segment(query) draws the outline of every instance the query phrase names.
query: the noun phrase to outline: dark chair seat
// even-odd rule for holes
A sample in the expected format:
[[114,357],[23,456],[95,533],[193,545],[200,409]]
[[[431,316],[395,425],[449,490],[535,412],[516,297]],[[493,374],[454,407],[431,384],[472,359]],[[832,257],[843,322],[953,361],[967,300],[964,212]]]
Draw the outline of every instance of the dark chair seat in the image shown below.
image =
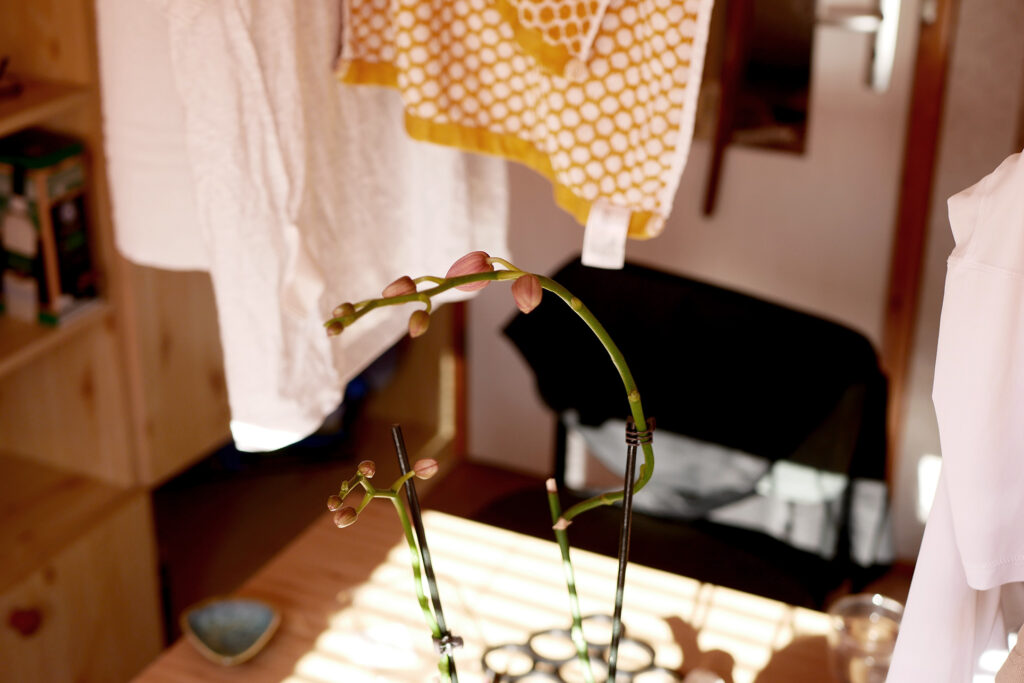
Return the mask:
[[[663,493],[676,490],[697,504],[637,511],[630,559],[649,566],[805,606],[822,608],[828,594],[844,586],[856,589],[886,569],[874,551],[886,537],[886,380],[869,339],[837,323],[727,289],[630,263],[619,272],[587,268],[575,260],[551,276],[591,308],[629,361],[648,415],[656,416],[655,453],[664,466],[654,469]],[[531,314],[518,314],[504,330],[534,371],[539,393],[560,423],[553,473],[565,495],[578,495],[565,489],[565,418],[570,413],[581,427],[597,427],[609,420],[623,420],[629,411],[623,387],[602,345],[570,309],[549,293]],[[764,463],[780,481],[794,470],[834,482],[827,496],[815,486],[797,492],[768,477],[731,500],[719,491],[693,492],[692,457],[717,473],[719,465],[700,451],[659,450],[659,433],[669,432]],[[819,553],[806,541],[785,543],[778,532],[729,517],[724,506],[743,498],[796,510],[814,495],[823,494]],[[487,507],[478,519],[544,538],[553,537],[542,492],[514,494]],[[614,556],[617,545],[620,508],[605,508],[582,514],[569,530],[574,546]],[[882,521],[854,527],[853,503],[857,491],[873,490],[876,518]]]

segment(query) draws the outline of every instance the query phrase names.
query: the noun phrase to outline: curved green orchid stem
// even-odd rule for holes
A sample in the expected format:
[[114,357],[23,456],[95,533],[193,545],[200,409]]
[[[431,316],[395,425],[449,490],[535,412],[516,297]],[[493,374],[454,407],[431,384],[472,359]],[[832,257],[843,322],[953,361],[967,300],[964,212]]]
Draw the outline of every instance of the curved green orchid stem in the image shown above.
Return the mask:
[[517,272],[523,272],[523,271],[508,261],[502,258],[496,257],[488,257],[487,262],[493,264],[498,264],[503,266],[510,271]]
[[[416,302],[428,302],[433,297],[445,291],[464,285],[482,281],[514,280],[527,274],[521,271],[500,270],[472,274],[441,280],[441,283],[431,288],[416,292],[392,297],[372,299],[355,304],[356,310],[355,314],[347,316],[333,317],[324,322],[324,327],[329,327],[337,323],[348,326],[371,311],[381,307]],[[416,280],[428,281],[421,277]]]
[[440,277],[434,276],[426,275],[414,279],[413,282],[418,285],[423,282],[431,282],[435,284],[439,284],[443,283],[446,279]]
[[[623,355],[606,330],[583,302],[557,282],[545,276],[536,275],[542,288],[553,293],[565,302],[588,326],[605,348],[622,381],[637,430],[641,432],[648,430],[638,389]],[[490,257],[489,261],[501,264],[509,269],[477,273],[445,279],[435,286],[418,292],[394,297],[369,300],[352,315],[332,318],[323,323],[328,328],[336,324],[349,325],[374,309],[381,307],[429,300],[434,296],[450,289],[475,282],[514,280],[530,274],[517,268],[503,259]],[[575,504],[562,514],[565,519],[570,520],[588,510],[601,506],[614,504],[622,500],[625,492],[618,490],[603,493]],[[641,445],[644,460],[633,488],[634,493],[639,492],[653,476],[655,461],[653,447],[649,442]]]
[[[641,432],[648,430],[638,389],[623,355],[606,330],[580,299],[574,296],[560,284],[544,276],[537,276],[542,287],[560,297],[587,325],[604,346],[617,370],[625,388],[631,411],[637,430]],[[568,521],[581,513],[599,506],[613,504],[624,497],[624,491],[613,491],[601,494],[577,503],[564,512],[562,516]],[[633,488],[634,493],[640,491],[652,477],[654,469],[654,452],[650,443],[643,443],[642,448],[644,455],[644,462],[640,469],[640,474]]]

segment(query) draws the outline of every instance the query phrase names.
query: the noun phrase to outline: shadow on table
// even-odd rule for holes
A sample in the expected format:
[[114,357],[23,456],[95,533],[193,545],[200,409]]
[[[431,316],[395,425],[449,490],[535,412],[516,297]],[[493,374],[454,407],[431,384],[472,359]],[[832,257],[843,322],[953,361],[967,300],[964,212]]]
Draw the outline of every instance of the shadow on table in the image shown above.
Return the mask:
[[[828,642],[824,636],[804,636],[795,639],[785,647],[774,653],[768,663],[756,676],[754,683],[824,683],[836,680],[829,669],[822,670],[823,664],[828,662]],[[666,622],[672,632],[674,639],[683,651],[683,673],[687,673],[696,668],[704,669],[715,673],[727,683],[732,683],[736,660],[732,655],[722,650],[702,651],[698,643],[698,630],[679,617],[670,617]]]
[[755,678],[754,683],[796,683],[802,680],[824,683],[835,680],[827,666],[825,671],[820,670],[821,662],[828,662],[828,642],[826,636],[804,636],[796,638],[785,647],[775,653],[767,665]]
[[678,617],[671,617],[666,620],[674,639],[683,652],[683,669],[685,673],[697,668],[705,669],[713,672],[719,676],[727,683],[733,683],[732,673],[735,663],[733,656],[723,650],[716,650],[702,651],[698,643],[698,631],[690,624]]

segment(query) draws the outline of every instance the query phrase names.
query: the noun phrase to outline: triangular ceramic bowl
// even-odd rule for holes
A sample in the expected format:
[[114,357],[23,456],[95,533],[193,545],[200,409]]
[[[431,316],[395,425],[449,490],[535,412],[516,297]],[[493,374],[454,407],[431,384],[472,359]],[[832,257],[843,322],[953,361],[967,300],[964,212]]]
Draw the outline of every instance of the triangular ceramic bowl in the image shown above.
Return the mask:
[[215,598],[200,603],[183,612],[180,620],[182,631],[199,652],[212,661],[225,666],[240,664],[252,658],[263,648],[273,635],[280,622],[280,615],[273,607],[261,601],[249,598]]

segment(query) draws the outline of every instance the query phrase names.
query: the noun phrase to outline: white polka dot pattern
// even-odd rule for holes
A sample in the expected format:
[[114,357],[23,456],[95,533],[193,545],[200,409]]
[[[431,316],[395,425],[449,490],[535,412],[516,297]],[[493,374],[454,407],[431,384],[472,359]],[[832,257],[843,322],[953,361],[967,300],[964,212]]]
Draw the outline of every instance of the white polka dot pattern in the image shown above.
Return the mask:
[[[557,202],[584,224],[591,204],[598,200],[631,209],[631,237],[651,237],[659,232],[670,209],[689,146],[711,6],[709,0],[614,0],[605,9],[584,66],[576,73],[553,73],[516,37],[520,27],[496,6],[513,7],[521,24],[576,53],[575,38],[600,8],[596,0],[586,2],[539,0],[343,0],[348,21],[338,75],[344,82],[389,85],[399,89],[407,112],[406,125],[412,137],[506,157],[527,164],[554,182]],[[577,26],[574,36],[568,36],[570,26]]]
[[516,41],[520,48],[536,59],[538,63],[554,73],[565,75],[567,69],[577,73],[582,66],[578,63],[570,65],[571,61],[586,62],[592,47],[594,29],[601,21],[611,0],[495,0],[495,4],[512,27]]

